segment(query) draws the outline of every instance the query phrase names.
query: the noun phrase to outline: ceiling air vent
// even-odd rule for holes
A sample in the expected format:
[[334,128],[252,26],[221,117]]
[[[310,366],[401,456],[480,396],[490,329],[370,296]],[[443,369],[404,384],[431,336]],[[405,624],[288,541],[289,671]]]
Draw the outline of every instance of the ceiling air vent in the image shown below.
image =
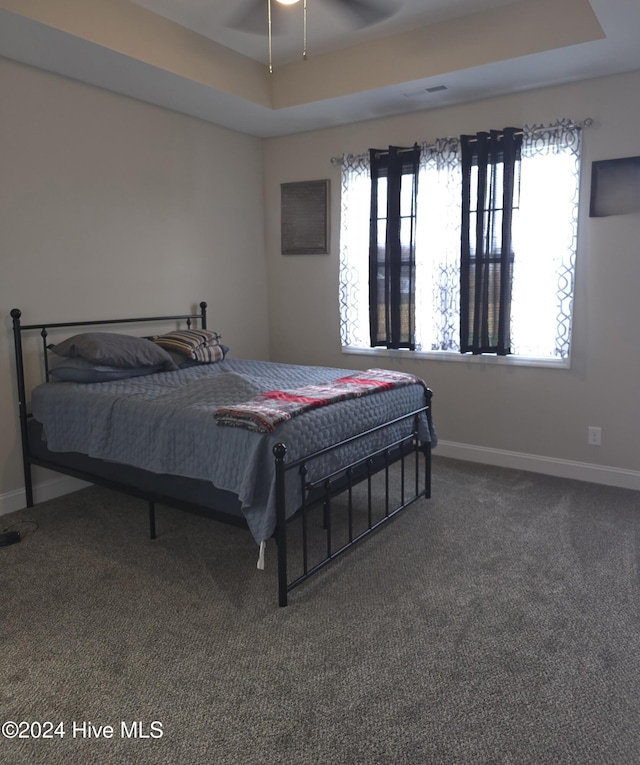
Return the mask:
[[447,86],[441,84],[428,87],[421,87],[414,90],[404,92],[403,94],[405,98],[410,98],[415,99],[424,98],[428,94],[436,93],[448,90]]

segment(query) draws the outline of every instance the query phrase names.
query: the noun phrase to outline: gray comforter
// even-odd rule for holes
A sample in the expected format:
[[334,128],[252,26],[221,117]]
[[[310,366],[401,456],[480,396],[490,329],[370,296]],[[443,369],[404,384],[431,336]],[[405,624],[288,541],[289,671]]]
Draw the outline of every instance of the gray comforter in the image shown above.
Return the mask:
[[[218,426],[212,417],[216,408],[241,403],[267,390],[299,388],[312,383],[323,383],[348,374],[352,370],[229,359],[219,363],[112,382],[85,384],[63,382],[41,384],[32,391],[32,413],[43,426],[50,451],[72,451],[103,459],[129,464],[149,471],[205,479],[239,496],[248,525],[257,543],[270,537],[275,529],[275,492],[272,448],[278,441],[287,444],[287,458],[292,460],[425,404],[423,386],[413,385],[327,406],[303,414],[278,426],[272,434],[261,434],[238,428]],[[311,469],[318,475],[338,467],[340,462],[367,453],[360,445],[343,454],[334,453]],[[299,481],[290,473],[287,480],[287,513],[292,514],[300,503]],[[385,444],[381,435],[366,444],[366,450]],[[434,442],[435,432],[425,426],[422,439]]]

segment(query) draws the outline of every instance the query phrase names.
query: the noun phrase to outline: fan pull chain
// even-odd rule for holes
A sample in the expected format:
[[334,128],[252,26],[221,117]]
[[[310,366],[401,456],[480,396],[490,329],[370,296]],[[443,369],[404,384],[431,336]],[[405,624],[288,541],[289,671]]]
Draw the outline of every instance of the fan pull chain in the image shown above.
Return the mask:
[[303,60],[307,61],[307,0],[303,0]]
[[[272,37],[272,0],[267,0],[268,14],[268,45],[269,67],[269,74],[273,73]],[[307,0],[303,0],[303,60],[307,61]]]
[[268,43],[269,65],[269,73],[272,74],[273,72],[272,55],[272,15],[271,0],[268,0]]

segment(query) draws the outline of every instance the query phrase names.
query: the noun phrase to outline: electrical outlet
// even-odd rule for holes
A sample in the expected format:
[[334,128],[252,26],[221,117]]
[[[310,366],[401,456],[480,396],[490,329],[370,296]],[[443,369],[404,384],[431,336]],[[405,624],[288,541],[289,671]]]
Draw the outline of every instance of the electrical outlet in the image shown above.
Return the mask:
[[588,426],[588,437],[587,441],[589,445],[594,446],[601,446],[602,428],[593,426]]

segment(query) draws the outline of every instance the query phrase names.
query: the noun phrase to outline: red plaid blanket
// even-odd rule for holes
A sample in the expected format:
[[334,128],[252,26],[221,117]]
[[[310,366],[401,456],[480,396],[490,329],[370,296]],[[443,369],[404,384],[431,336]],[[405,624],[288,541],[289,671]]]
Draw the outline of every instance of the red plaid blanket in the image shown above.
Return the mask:
[[217,424],[223,426],[240,427],[256,432],[265,433],[272,432],[275,426],[311,409],[346,400],[406,385],[419,384],[426,385],[421,379],[411,374],[381,369],[369,369],[362,372],[336,379],[325,384],[315,384],[296,389],[266,391],[254,399],[229,407],[223,407],[216,410],[213,416]]

